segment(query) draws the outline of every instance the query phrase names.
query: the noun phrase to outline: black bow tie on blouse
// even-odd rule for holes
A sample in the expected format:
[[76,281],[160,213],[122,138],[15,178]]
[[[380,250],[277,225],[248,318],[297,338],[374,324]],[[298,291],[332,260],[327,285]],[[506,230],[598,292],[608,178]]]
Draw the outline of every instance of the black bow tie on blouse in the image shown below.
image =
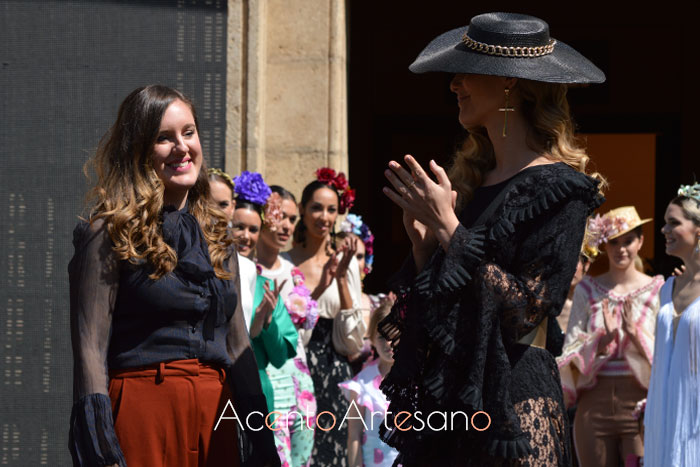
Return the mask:
[[207,340],[214,340],[214,328],[228,321],[233,314],[237,300],[237,296],[234,290],[225,293],[225,282],[216,278],[211,262],[207,245],[197,219],[187,211],[187,205],[181,211],[172,206],[167,206],[162,210],[163,221],[162,228],[164,240],[174,249],[177,255],[177,265],[174,271],[183,278],[194,283],[204,285],[212,292],[210,306],[204,317],[203,337]]

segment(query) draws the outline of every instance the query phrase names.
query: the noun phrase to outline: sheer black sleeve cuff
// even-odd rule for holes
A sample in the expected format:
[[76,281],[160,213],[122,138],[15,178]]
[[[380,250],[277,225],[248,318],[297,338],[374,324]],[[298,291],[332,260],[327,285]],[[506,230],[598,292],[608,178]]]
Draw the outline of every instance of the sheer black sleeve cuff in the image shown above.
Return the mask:
[[471,278],[474,270],[480,262],[484,254],[484,245],[486,228],[483,226],[479,226],[467,229],[461,224],[459,224],[453,235],[451,240],[443,262],[440,269],[438,281],[438,290],[445,292],[450,292],[464,287]]
[[484,245],[486,229],[483,225],[471,228],[465,228],[461,223],[455,231],[446,252],[439,250],[431,259],[424,269],[415,279],[414,288],[418,294],[425,298],[437,295],[445,295],[462,289],[471,279],[473,272],[480,262],[484,253]]
[[74,403],[71,414],[69,440],[69,446],[74,466],[103,466],[117,464],[121,466],[126,466],[126,462],[121,451],[115,431],[113,422],[111,402],[108,396],[104,394],[88,394]]

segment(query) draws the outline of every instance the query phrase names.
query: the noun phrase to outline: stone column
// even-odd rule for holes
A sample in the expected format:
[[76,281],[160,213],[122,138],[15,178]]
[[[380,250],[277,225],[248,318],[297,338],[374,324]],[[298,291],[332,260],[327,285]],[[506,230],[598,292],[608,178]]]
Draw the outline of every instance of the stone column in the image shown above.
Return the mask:
[[261,172],[269,184],[281,184],[299,196],[304,185],[313,179],[313,172],[317,167],[328,166],[347,173],[348,165],[347,142],[346,25],[344,0],[229,0],[228,35],[226,170],[233,175],[245,170]]

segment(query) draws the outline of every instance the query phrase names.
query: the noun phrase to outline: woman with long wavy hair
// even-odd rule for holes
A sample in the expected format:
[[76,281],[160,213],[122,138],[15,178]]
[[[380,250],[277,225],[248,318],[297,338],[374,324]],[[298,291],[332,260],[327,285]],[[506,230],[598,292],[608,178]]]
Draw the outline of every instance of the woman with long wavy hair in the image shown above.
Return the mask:
[[237,263],[227,231],[227,220],[211,201],[194,106],[181,92],[158,84],[135,89],[121,104],[116,122],[102,139],[92,163],[97,176],[87,220],[79,223],[74,232],[75,253],[69,265],[71,301],[71,331],[74,360],[74,399],[70,427],[70,447],[75,465],[279,465],[271,434],[266,430],[256,432],[219,416],[237,413],[240,420],[255,410],[264,412],[266,408],[240,306]]
[[[353,377],[350,360],[358,357],[363,347],[366,329],[361,310],[361,282],[355,254],[357,249],[357,241],[347,241],[335,248],[335,224],[338,214],[344,214],[349,207],[352,191],[347,185],[344,174],[336,174],[334,170],[325,168],[317,170],[317,179],[307,184],[302,193],[299,206],[300,218],[294,230],[293,247],[289,252],[289,258],[305,277],[305,284],[311,292],[311,297],[318,302],[319,316],[316,326],[311,329],[298,329],[306,349],[308,366],[316,396],[317,422],[311,459],[313,464],[327,466],[346,464],[347,425],[339,423],[347,410],[347,404],[337,384]],[[334,424],[330,416],[323,412],[332,414],[338,425],[328,430]]]
[[[434,465],[452,466],[477,465],[570,465],[571,458],[567,418],[557,366],[547,346],[548,323],[561,311],[575,270],[588,215],[602,202],[597,180],[586,174],[587,155],[575,140],[566,96],[568,83],[603,82],[604,73],[570,47],[550,37],[547,23],[535,17],[508,13],[490,13],[473,17],[470,24],[447,32],[432,41],[409,68],[415,72],[437,71],[455,73],[449,88],[456,94],[461,125],[470,133],[449,174],[432,160],[429,165],[435,182],[411,155],[404,158],[409,170],[392,160],[385,173],[394,189],[384,188],[386,195],[402,209],[405,229],[412,243],[412,254],[398,275],[393,290],[399,290],[399,300],[380,329],[396,345],[394,365],[382,383],[393,415],[401,412],[433,418],[431,425],[393,416],[383,438],[400,452],[397,462],[405,466]],[[434,414],[446,414],[445,426],[436,423]]]

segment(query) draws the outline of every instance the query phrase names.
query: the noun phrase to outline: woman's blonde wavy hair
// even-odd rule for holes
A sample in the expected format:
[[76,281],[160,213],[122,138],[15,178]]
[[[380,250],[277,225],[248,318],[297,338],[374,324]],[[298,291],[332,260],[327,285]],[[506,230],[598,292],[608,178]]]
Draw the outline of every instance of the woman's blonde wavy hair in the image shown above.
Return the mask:
[[[566,84],[548,83],[519,79],[514,88],[520,97],[519,111],[530,125],[527,138],[528,147],[545,155],[552,161],[563,162],[577,170],[599,180],[601,190],[607,185],[604,179],[599,173],[588,173],[586,170],[589,158],[585,150],[574,135],[574,128],[566,96],[568,88]],[[458,206],[462,206],[472,199],[474,190],[482,185],[485,174],[495,167],[494,149],[484,127],[467,128],[469,135],[456,154],[448,174],[453,186],[458,194]]]
[[685,196],[678,196],[671,200],[670,204],[674,204],[680,207],[684,216],[689,220],[693,222],[695,226],[700,227],[700,200],[691,197]]
[[[85,175],[91,180],[90,169],[94,170],[96,182],[87,195],[90,223],[103,218],[113,245],[113,249],[119,259],[137,264],[144,259],[153,269],[151,279],[158,279],[174,269],[178,260],[176,253],[162,238],[162,216],[164,185],[157,175],[152,164],[152,149],[158,135],[162,118],[169,105],[176,100],[184,101],[192,112],[198,132],[199,128],[194,106],[191,101],[177,90],[161,85],[151,85],[134,90],[120,105],[116,122],[102,138],[93,158],[86,163],[84,169]],[[188,193],[188,210],[197,219],[208,245],[209,254],[217,277],[224,279],[231,278],[223,264],[231,251],[232,240],[227,234],[227,219],[210,200],[210,191],[204,160],[197,180]]]

